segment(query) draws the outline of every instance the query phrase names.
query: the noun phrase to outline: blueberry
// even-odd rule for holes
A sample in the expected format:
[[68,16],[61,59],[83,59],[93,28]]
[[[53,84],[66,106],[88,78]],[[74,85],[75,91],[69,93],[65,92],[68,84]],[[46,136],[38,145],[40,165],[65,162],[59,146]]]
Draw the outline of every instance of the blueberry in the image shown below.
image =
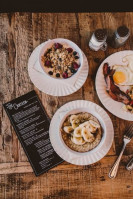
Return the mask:
[[73,55],[76,55],[78,53],[75,51],[74,50]]
[[53,75],[53,72],[51,71],[48,72],[49,75]]
[[75,56],[75,59],[79,59],[79,57],[77,56]]
[[56,77],[59,78],[60,76],[59,72],[58,74],[57,72]]
[[72,68],[71,67],[71,72],[74,73],[76,73],[76,70]]
[[47,55],[51,50],[52,49],[48,49],[44,54],[44,56],[48,56]]
[[48,49],[47,51],[48,53],[53,49]]
[[59,61],[62,61],[61,57],[60,59],[59,57]]

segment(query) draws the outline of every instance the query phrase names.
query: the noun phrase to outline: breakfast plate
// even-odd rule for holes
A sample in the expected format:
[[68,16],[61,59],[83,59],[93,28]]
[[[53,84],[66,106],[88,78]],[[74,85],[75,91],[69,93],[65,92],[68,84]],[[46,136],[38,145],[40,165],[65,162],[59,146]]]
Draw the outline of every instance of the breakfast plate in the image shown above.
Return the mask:
[[[133,113],[128,112],[123,109],[124,104],[120,102],[116,101],[110,97],[106,90],[106,84],[103,73],[103,67],[105,63],[109,63],[110,66],[114,66],[115,65],[117,69],[118,67],[116,66],[119,66],[120,69],[118,70],[121,71],[124,69],[121,70],[121,64],[122,66],[127,64],[124,59],[125,59],[126,55],[127,56],[133,55],[133,51],[129,50],[127,50],[123,51],[117,52],[111,55],[104,60],[99,67],[99,69],[98,69],[95,82],[96,88],[97,93],[100,100],[107,110],[111,112],[114,115],[122,119],[130,121],[133,121]],[[127,86],[126,84],[124,87],[124,82],[123,85],[119,88],[122,88],[124,92],[125,92],[128,87]],[[129,71],[131,72],[126,72],[126,76],[129,77],[130,74],[130,77],[133,72],[132,70]],[[132,81],[133,79],[133,78],[128,78],[132,80],[129,81]],[[130,70],[128,68],[128,70],[126,69],[128,71]],[[123,81],[121,78],[121,82]],[[116,79],[116,76],[115,77]],[[130,85],[130,82],[129,83]]]
[[[113,125],[111,120],[107,113],[98,105],[92,102],[83,100],[78,100],[67,103],[58,109],[56,113],[54,115],[51,121],[49,130],[50,140],[53,147],[57,154],[63,159],[68,162],[72,164],[79,165],[87,165],[92,164],[98,161],[106,155],[111,147],[114,136],[114,134]],[[61,132],[60,130],[62,123],[69,114],[76,114],[80,112],[87,112],[97,118],[100,123],[103,132],[101,141],[100,142],[96,147],[89,151],[85,152],[78,152],[71,149],[66,145],[62,138]]]
[[85,82],[87,78],[88,75],[89,67],[87,59],[85,55],[81,50],[81,52],[83,59],[83,63],[82,67],[77,74],[75,73],[72,77],[65,79],[58,79],[50,77],[43,71],[41,66],[40,65],[39,61],[40,53],[47,43],[47,41],[46,41],[35,48],[30,57],[28,63],[28,72],[31,80],[36,87],[43,92],[50,95],[55,96],[64,96],[69,95],[75,92],[81,88]]

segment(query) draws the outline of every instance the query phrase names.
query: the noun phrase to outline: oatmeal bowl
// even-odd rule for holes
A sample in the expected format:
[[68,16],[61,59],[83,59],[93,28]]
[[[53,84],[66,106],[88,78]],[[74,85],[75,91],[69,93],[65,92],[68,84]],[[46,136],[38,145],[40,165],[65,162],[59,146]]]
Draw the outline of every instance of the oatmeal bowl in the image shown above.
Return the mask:
[[76,110],[73,110],[71,111],[62,119],[60,127],[60,137],[64,145],[66,145],[67,149],[73,151],[73,152],[84,153],[92,151],[98,149],[100,144],[104,141],[106,130],[106,129],[102,127],[102,125],[97,118],[97,117],[92,114],[85,109],[80,109]]
[[45,45],[44,45],[40,51],[39,58],[39,62],[43,70],[47,75],[48,77],[57,79],[62,80],[72,78],[79,74],[83,66],[83,55],[81,49],[73,42],[67,39],[59,38],[56,39],[48,40]]
[[112,144],[114,134],[113,127],[111,120],[107,113],[99,106],[95,103],[83,100],[77,100],[68,103],[62,106],[55,114],[52,119],[49,130],[51,143],[54,149],[59,156],[66,161],[73,164],[80,165],[87,165],[92,164],[98,161],[105,156],[108,152]]

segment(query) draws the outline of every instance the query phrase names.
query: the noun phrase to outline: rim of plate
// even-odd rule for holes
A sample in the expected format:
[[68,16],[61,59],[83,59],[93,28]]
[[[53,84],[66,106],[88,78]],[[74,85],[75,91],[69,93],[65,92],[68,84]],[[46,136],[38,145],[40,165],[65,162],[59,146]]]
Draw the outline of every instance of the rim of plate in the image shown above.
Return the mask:
[[103,74],[102,70],[103,66],[103,64],[107,62],[111,65],[115,64],[113,63],[114,64],[110,64],[111,62],[115,62],[115,56],[118,63],[119,62],[119,66],[121,64],[123,64],[122,59],[125,56],[132,53],[133,55],[133,50],[126,50],[122,51],[116,52],[107,57],[100,65],[96,75],[95,84],[96,89],[97,93],[98,96],[101,102],[106,109],[114,115],[118,117],[119,118],[130,121],[133,121],[133,114],[130,113],[123,110],[122,107],[124,104],[120,102],[118,102],[114,100],[107,94],[106,89],[106,85]]
[[89,66],[87,58],[83,52],[84,61],[84,65],[75,83],[75,86],[71,86],[68,84],[63,84],[65,83],[60,84],[60,82],[56,82],[56,85],[55,82],[56,79],[52,78],[45,78],[43,74],[35,70],[33,67],[37,60],[36,56],[37,57],[38,57],[41,49],[45,42],[35,48],[31,54],[28,63],[28,72],[31,80],[36,87],[43,92],[49,95],[54,96],[66,96],[71,94],[75,92],[81,88],[85,82],[87,78],[89,70]]
[[[79,165],[87,165],[92,164],[98,161],[104,157],[108,152],[112,144],[114,136],[113,124],[110,118],[103,108],[102,108],[98,105],[92,102],[84,100],[78,100],[70,102],[69,102],[64,105],[57,110],[53,117],[51,121],[49,130],[50,140],[53,147],[56,153],[63,159],[68,162],[72,164]],[[69,151],[68,146],[65,145],[65,144],[61,138],[60,133],[60,124],[62,119],[60,119],[60,114],[65,116],[68,113],[73,110],[77,110],[78,109],[85,109],[90,113],[97,117],[103,129],[104,129],[103,140],[101,140],[100,144],[96,147],[90,151],[83,153],[77,152],[70,149]]]

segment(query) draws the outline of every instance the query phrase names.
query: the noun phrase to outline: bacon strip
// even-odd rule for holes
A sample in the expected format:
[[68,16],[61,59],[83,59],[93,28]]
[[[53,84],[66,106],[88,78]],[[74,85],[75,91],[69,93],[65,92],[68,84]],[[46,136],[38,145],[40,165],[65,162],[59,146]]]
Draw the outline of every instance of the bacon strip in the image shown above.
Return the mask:
[[105,63],[103,67],[103,72],[105,80],[107,87],[106,89],[111,98],[115,100],[116,101],[122,102],[127,105],[128,104],[130,104],[131,100],[130,96],[122,91],[121,91],[119,87],[114,84],[113,78],[114,70],[110,69],[110,67],[108,63]]

